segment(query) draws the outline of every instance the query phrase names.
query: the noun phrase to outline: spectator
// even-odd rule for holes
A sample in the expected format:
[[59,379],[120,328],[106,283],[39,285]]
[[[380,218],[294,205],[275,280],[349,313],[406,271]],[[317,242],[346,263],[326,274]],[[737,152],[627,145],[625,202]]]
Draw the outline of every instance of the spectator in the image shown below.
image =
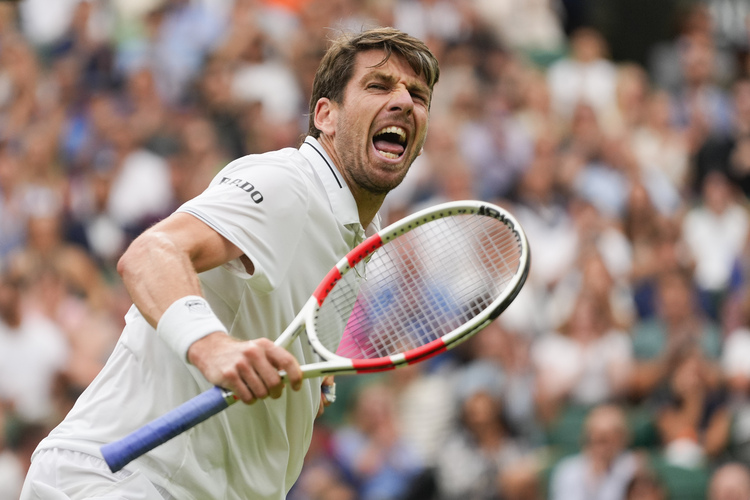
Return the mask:
[[513,49],[528,57],[543,63],[561,54],[564,48],[564,36],[561,23],[560,13],[555,2],[548,0],[525,2],[478,0],[474,2],[477,13],[492,29],[502,34],[504,43]]
[[711,363],[717,362],[721,349],[721,336],[718,325],[703,314],[698,305],[695,289],[689,276],[683,270],[664,270],[658,278],[655,302],[656,306],[656,316],[639,321],[635,326],[632,338],[634,355],[636,360],[630,383],[632,395],[638,398],[649,398],[654,396],[659,388],[664,388],[676,362],[683,353],[693,348],[699,349]]
[[331,430],[325,425],[316,424],[311,444],[305,459],[305,466],[299,479],[287,496],[288,500],[354,500],[357,494],[353,487],[348,483],[341,468],[337,463],[332,454]]
[[729,463],[718,468],[712,475],[709,487],[708,500],[737,500],[750,498],[750,471],[746,465],[737,463]]
[[629,431],[625,414],[619,406],[604,405],[593,409],[587,418],[585,424],[583,449],[580,453],[563,459],[553,470],[550,485],[550,500],[574,500],[592,498],[599,500],[619,500],[624,498],[629,484],[638,469],[638,460],[634,452],[628,450]]
[[0,400],[7,401],[11,404],[12,411],[25,421],[40,423],[56,423],[60,417],[54,405],[55,397],[54,389],[58,378],[65,370],[68,362],[69,350],[64,335],[56,324],[41,315],[30,313],[24,308],[23,293],[25,284],[20,276],[7,273],[0,275]]
[[669,94],[662,90],[654,90],[647,98],[644,122],[634,129],[631,140],[634,153],[639,163],[641,171],[647,172],[656,170],[662,173],[668,178],[675,190],[683,195],[688,192],[689,169],[689,152],[686,134],[682,131],[671,126],[671,102]]
[[702,32],[693,32],[683,37],[679,60],[683,79],[679,87],[672,93],[673,101],[672,107],[674,124],[678,127],[687,131],[689,135],[691,151],[696,151],[709,136],[725,136],[730,133],[732,113],[729,96],[717,83],[714,71],[716,48],[710,35]]
[[55,3],[53,11],[45,2],[38,0],[32,0],[24,3],[20,11],[22,27],[25,35],[36,44],[43,46],[54,43],[63,36],[73,18],[78,0],[68,0]]
[[520,179],[516,193],[517,201],[513,210],[526,231],[531,245],[535,251],[535,264],[530,273],[531,285],[546,291],[560,280],[574,264],[578,243],[571,215],[556,184],[555,169],[555,143],[549,144],[545,138],[539,138],[537,144],[534,161]]
[[456,407],[452,392],[455,375],[454,363],[450,359],[418,364],[392,372],[386,380],[396,396],[396,409],[399,426],[403,439],[418,455],[424,467],[431,467],[439,457],[443,443],[452,435],[455,429]]
[[531,358],[532,337],[516,329],[512,322],[503,318],[489,325],[479,334],[467,341],[466,347],[470,360],[466,365],[457,369],[461,386],[470,387],[481,384],[483,379],[487,390],[499,392],[504,419],[510,434],[520,442],[533,446],[543,443],[541,427],[537,419],[534,397],[536,378]]
[[701,144],[695,155],[691,187],[695,193],[700,194],[705,178],[711,171],[718,170],[723,172],[746,198],[750,190],[750,175],[747,171],[750,167],[750,159],[748,155],[748,134],[750,130],[750,79],[746,76],[737,80],[731,87],[732,109],[732,127],[729,135],[721,136],[710,136]]
[[196,84],[193,99],[196,105],[205,112],[213,127],[225,154],[233,158],[242,156],[248,153],[248,143],[253,137],[248,137],[243,123],[242,108],[232,92],[232,76],[231,63],[212,54],[208,59]]
[[[679,88],[685,77],[682,68],[682,55],[687,50],[688,40],[693,35],[708,37],[714,37],[716,32],[716,20],[713,14],[719,11],[711,9],[710,2],[695,2],[676,12],[675,19],[678,31],[672,39],[654,45],[650,52],[648,66],[649,72],[656,85],[669,91]],[[719,47],[711,64],[712,78],[723,84],[731,78],[734,70],[733,56],[729,51]]]
[[8,257],[8,266],[14,272],[28,280],[34,280],[38,273],[47,267],[59,276],[67,289],[85,299],[93,309],[101,310],[108,305],[109,291],[95,260],[82,248],[65,240],[64,235],[65,231],[61,203],[56,197],[57,192],[47,189],[39,189],[35,191],[38,196],[27,204],[35,207],[28,207],[27,220],[27,245],[11,253]]
[[559,330],[539,339],[532,348],[532,357],[538,376],[537,394],[541,414],[548,422],[558,413],[559,407],[563,402],[587,406],[597,405],[622,395],[631,365],[631,347],[626,334],[617,328],[606,297],[595,295],[587,290],[581,290],[569,317]]
[[729,411],[732,419],[731,423],[729,441],[729,455],[732,459],[750,465],[750,316],[750,300],[745,289],[738,314],[739,318],[738,325],[730,330],[723,345],[721,357],[721,372],[726,381]]
[[393,8],[394,16],[394,26],[419,38],[425,40],[435,39],[451,41],[458,40],[466,36],[467,25],[466,20],[462,18],[461,7],[451,2],[443,0],[433,0],[424,2],[409,1],[403,2],[396,2]]
[[134,44],[135,49],[125,57],[120,53],[120,58],[124,62],[126,74],[144,66],[149,67],[154,75],[157,87],[162,98],[169,104],[179,104],[185,97],[187,90],[201,70],[204,57],[214,49],[221,39],[225,26],[220,17],[200,3],[187,0],[165,0],[152,6],[143,19],[144,28],[141,32],[147,35],[139,44]]
[[709,364],[700,350],[693,348],[682,353],[670,375],[668,396],[657,414],[657,422],[664,457],[669,464],[689,469],[695,469],[707,466],[710,459],[718,457],[725,451],[729,435],[730,418],[724,393],[721,389],[715,368]]
[[615,326],[606,297],[597,296],[585,290],[579,296],[568,320],[559,330],[538,339],[532,347],[532,359],[536,374],[535,396],[538,415],[545,428],[548,444],[562,453],[574,452],[579,447],[584,418],[590,408],[607,402],[620,400],[624,396],[632,364],[632,349],[627,334]]
[[31,126],[35,115],[39,108],[38,91],[42,85],[39,64],[32,47],[14,31],[3,37],[3,48],[0,60],[0,74],[3,80],[4,97],[0,102],[0,120],[3,139],[10,141],[22,141],[27,128]]
[[[653,298],[650,293],[650,285],[657,273],[668,268],[667,263],[659,259],[659,248],[667,241],[669,226],[669,220],[659,214],[644,186],[636,182],[632,187],[629,194],[627,208],[622,221],[623,225],[623,231],[628,240],[631,251],[632,265],[629,280],[633,288],[632,292],[638,315],[644,317],[652,314],[651,305]],[[643,301],[639,299],[643,293],[648,294]]]
[[210,121],[204,116],[196,112],[184,117],[179,128],[180,149],[170,160],[171,170],[172,188],[176,198],[174,203],[178,205],[192,198],[203,191],[219,170],[228,163],[228,158],[220,145],[220,141]]
[[470,166],[475,180],[474,190],[482,199],[494,199],[506,197],[515,190],[518,181],[530,164],[534,145],[532,139],[520,125],[515,117],[507,112],[503,97],[498,88],[493,88],[484,95],[480,93],[466,97],[478,100],[474,103],[484,107],[482,112],[466,120],[457,131],[459,150]]
[[[651,320],[659,307],[657,293],[661,276],[672,272],[692,274],[694,263],[681,238],[678,220],[670,218],[658,217],[647,205],[638,209],[637,193],[633,192],[631,196],[631,207],[625,223],[632,244],[634,263],[630,279],[633,290],[633,297],[640,321]],[[638,230],[632,230],[634,225],[640,226]]]
[[0,267],[7,264],[6,259],[9,253],[22,247],[25,242],[26,222],[25,184],[20,164],[17,157],[7,143],[2,143],[0,147]]
[[127,125],[133,132],[137,143],[142,144],[151,151],[163,155],[171,153],[170,147],[175,133],[173,116],[166,102],[159,96],[153,72],[149,69],[144,67],[135,71],[128,75],[125,84],[127,91],[123,106],[127,108]]
[[515,113],[519,120],[519,124],[525,128],[533,139],[544,141],[554,146],[551,152],[556,153],[557,144],[567,122],[557,114],[552,106],[551,92],[545,73],[538,68],[532,67],[525,67],[521,73],[520,93]]
[[705,308],[712,319],[718,320],[727,296],[736,285],[739,259],[748,236],[750,228],[750,216],[746,208],[736,201],[732,187],[725,175],[717,170],[707,175],[702,188],[702,203],[688,212],[685,217],[682,226],[683,237],[695,261],[695,281],[701,293]]
[[[69,287],[62,275],[52,267],[43,266],[34,271],[30,278],[26,296],[27,309],[30,314],[37,314],[52,322],[60,328],[69,347],[68,364],[62,377],[58,378],[56,386],[59,406],[63,408],[71,405],[77,397],[96,377],[115,346],[121,328],[120,317],[115,318],[115,303],[116,291],[105,288],[99,293],[108,295],[100,302],[90,303]],[[125,309],[130,306],[126,302],[121,309]]]
[[617,71],[615,93],[614,99],[602,113],[602,123],[608,134],[616,136],[628,134],[642,125],[646,119],[647,102],[650,86],[648,75],[642,67],[634,63],[625,63],[618,66]]
[[293,72],[282,56],[283,54],[276,53],[259,27],[246,22],[232,27],[236,31],[245,35],[232,42],[238,44],[236,57],[232,59],[236,67],[232,80],[231,88],[234,98],[241,103],[261,103],[261,118],[264,122],[277,125],[296,120],[299,112],[303,106],[301,101],[302,93]]
[[357,394],[350,424],[337,430],[333,438],[333,449],[334,456],[356,488],[358,498],[365,500],[396,500],[406,493],[411,483],[422,470],[423,466],[416,451],[406,444],[399,428],[395,410],[393,393],[387,386],[380,384],[373,384],[365,387]]
[[577,29],[570,37],[571,54],[557,61],[550,66],[548,74],[554,107],[560,115],[570,118],[576,107],[582,104],[591,107],[598,120],[614,100],[617,78],[615,65],[608,58],[607,43],[601,33],[591,27]]
[[526,448],[512,438],[505,423],[500,399],[492,393],[479,389],[463,396],[460,412],[460,425],[456,432],[445,442],[435,467],[437,490],[437,497],[441,500],[455,500],[469,498],[478,500],[483,499],[489,500],[495,498],[500,475],[513,464],[518,462],[526,453]]
[[92,88],[107,89],[115,88],[121,81],[121,75],[115,65],[115,49],[109,41],[115,27],[116,18],[110,4],[105,2],[75,1],[70,22],[64,33],[51,44],[46,46],[43,53],[52,60],[53,66],[64,65],[65,69],[72,72],[69,82],[73,84],[61,95],[63,103],[75,106],[78,99]]
[[164,158],[149,151],[139,143],[134,131],[124,119],[120,118],[108,132],[110,141],[112,156],[102,158],[103,164],[98,167],[108,174],[110,182],[107,198],[107,212],[119,227],[135,236],[168,213],[174,202],[174,195],[170,181],[168,163]]
[[631,479],[628,485],[626,493],[625,500],[667,500],[667,492],[659,478],[651,471],[642,467]]
[[[595,231],[597,241],[592,242],[580,249],[579,263],[568,270],[568,274],[551,290],[547,298],[548,313],[553,325],[557,327],[568,319],[576,301],[581,293],[591,293],[607,304],[614,323],[624,330],[633,322],[634,310],[631,285],[626,281],[628,257],[626,242],[619,231],[613,228]],[[591,248],[594,244],[602,249]],[[605,254],[610,258],[605,260]],[[618,268],[622,269],[617,273]]]

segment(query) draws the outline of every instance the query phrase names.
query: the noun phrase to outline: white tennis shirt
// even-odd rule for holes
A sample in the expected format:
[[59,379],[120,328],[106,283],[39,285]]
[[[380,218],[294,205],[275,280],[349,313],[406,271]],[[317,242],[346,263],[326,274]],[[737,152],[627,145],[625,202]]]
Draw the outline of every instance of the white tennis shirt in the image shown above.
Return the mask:
[[[221,170],[204,193],[177,209],[199,218],[240,248],[254,262],[255,272],[248,276],[239,260],[200,274],[204,294],[232,336],[243,339],[276,338],[292,320],[324,276],[345,253],[365,237],[352,194],[325,151],[315,139],[308,136],[299,150],[291,148],[237,159]],[[128,465],[128,470],[140,469],[151,481],[180,499],[283,499],[299,475],[311,437],[313,421],[319,407],[321,379],[308,379],[298,393],[287,389],[279,400],[265,399],[252,405],[236,404]],[[179,359],[156,334],[134,306],[126,316],[126,327],[107,365],[80,398],[64,421],[40,444],[39,448],[60,447],[100,456],[99,446],[117,439],[211,387],[196,368]],[[289,349],[302,363],[318,361],[305,340],[297,339]],[[377,218],[366,233],[370,234],[380,227]]]

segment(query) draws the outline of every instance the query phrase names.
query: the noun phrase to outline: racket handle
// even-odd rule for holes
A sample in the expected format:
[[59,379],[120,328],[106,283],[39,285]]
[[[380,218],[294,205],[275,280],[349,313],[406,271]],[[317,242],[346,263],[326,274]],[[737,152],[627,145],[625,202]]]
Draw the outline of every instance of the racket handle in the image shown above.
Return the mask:
[[215,387],[195,397],[117,441],[102,446],[100,450],[104,459],[112,472],[118,471],[133,460],[225,409],[236,400],[231,392],[219,387]]

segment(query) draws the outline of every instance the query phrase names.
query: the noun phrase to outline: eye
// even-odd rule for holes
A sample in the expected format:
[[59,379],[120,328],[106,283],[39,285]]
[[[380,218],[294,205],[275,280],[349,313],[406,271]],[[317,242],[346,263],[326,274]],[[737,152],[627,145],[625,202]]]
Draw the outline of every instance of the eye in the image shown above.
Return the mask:
[[381,83],[371,83],[367,85],[368,90],[369,89],[378,90],[387,90],[387,88],[385,84]]

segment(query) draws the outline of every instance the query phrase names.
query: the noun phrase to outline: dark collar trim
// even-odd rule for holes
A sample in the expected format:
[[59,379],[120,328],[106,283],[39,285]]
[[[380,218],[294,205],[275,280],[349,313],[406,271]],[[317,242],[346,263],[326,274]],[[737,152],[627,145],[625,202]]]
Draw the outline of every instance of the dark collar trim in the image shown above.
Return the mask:
[[304,140],[303,145],[307,145],[313,148],[316,153],[321,157],[328,167],[335,179],[339,187],[340,188],[344,188],[335,170],[324,155],[312,144]]

